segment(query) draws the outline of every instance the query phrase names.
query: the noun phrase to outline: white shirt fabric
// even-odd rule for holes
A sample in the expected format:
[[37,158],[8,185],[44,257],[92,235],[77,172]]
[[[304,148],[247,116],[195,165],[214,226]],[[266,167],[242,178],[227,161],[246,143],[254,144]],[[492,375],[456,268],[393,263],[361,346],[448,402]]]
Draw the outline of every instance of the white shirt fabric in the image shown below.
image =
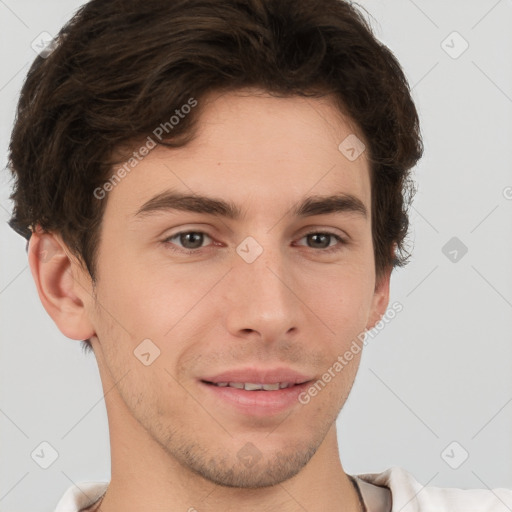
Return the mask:
[[[512,489],[474,489],[466,490],[454,488],[424,487],[410,474],[399,467],[392,467],[381,473],[374,473],[354,475],[366,505],[368,512],[512,512]],[[85,482],[68,488],[58,504],[54,512],[79,512],[97,502],[107,489],[108,482]]]

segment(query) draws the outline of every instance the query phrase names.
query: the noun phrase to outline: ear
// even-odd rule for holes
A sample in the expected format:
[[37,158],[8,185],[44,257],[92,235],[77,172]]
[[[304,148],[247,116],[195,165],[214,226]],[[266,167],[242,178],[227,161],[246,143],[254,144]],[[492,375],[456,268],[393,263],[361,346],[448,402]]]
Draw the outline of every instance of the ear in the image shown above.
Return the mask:
[[389,267],[376,282],[374,294],[372,300],[371,310],[366,328],[370,331],[385,313],[389,303],[390,281],[392,267]]
[[84,340],[93,336],[95,332],[87,314],[85,303],[92,300],[92,284],[89,274],[83,271],[76,259],[71,257],[66,245],[56,233],[43,232],[39,226],[31,236],[29,243],[28,256],[31,272],[36,285],[39,297],[45,309],[60,330],[66,337],[77,340]]

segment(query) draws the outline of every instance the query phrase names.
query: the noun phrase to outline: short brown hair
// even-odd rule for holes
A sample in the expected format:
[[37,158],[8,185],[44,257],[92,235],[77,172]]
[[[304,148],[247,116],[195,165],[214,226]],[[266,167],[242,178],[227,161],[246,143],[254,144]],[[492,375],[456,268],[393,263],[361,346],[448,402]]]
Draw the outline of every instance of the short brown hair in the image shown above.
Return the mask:
[[94,190],[103,185],[112,172],[112,153],[130,141],[144,138],[193,96],[200,104],[167,133],[161,143],[178,148],[192,140],[200,113],[201,99],[211,92],[256,87],[279,97],[333,95],[340,110],[355,122],[367,143],[372,187],[372,233],[377,277],[395,266],[403,266],[410,257],[403,245],[408,229],[408,207],[415,191],[409,172],[423,152],[418,117],[404,73],[390,50],[374,38],[369,24],[352,2],[335,0],[93,0],[84,5],[59,32],[53,53],[35,58],[22,89],[10,145],[9,167],[14,175],[13,212],[9,225],[28,240],[33,226],[39,225],[46,231],[57,231],[95,281],[96,253],[105,201],[95,196]]

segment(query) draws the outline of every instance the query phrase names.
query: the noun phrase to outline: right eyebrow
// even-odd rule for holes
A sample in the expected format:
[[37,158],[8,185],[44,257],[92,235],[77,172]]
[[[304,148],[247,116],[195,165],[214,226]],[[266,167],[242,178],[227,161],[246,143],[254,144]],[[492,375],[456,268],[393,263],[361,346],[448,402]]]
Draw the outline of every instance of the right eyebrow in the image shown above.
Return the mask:
[[203,213],[216,216],[229,218],[235,220],[240,219],[242,215],[241,209],[235,204],[229,201],[206,196],[186,194],[171,191],[167,191],[156,195],[144,203],[135,214],[135,217],[143,217],[155,213],[171,210],[178,210],[199,213]]

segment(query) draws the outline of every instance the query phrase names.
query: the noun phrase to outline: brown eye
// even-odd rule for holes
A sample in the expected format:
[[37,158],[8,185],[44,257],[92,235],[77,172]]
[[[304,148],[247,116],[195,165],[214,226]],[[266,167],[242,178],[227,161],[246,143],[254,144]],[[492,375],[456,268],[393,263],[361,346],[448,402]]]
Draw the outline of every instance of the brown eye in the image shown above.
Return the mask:
[[319,248],[323,249],[329,247],[331,241],[332,235],[324,233],[315,233],[313,234],[307,235],[308,242],[312,244],[312,247]]
[[[175,234],[163,240],[163,243],[168,245],[175,250],[179,251],[181,249],[185,251],[197,251],[202,248],[206,238],[211,240],[210,236],[203,232],[197,231],[183,231]],[[177,245],[178,247],[176,250],[172,245]]]
[[[319,249],[327,253],[336,251],[341,250],[346,243],[345,240],[338,235],[333,233],[327,232],[312,232],[303,236],[301,239],[306,239],[306,244],[308,248],[315,249]],[[298,245],[304,245],[303,243]],[[338,243],[333,243],[333,241]]]
[[186,232],[188,233],[183,233],[179,235],[179,240],[183,247],[189,249],[196,249],[201,247],[204,240],[204,234],[197,232]]

